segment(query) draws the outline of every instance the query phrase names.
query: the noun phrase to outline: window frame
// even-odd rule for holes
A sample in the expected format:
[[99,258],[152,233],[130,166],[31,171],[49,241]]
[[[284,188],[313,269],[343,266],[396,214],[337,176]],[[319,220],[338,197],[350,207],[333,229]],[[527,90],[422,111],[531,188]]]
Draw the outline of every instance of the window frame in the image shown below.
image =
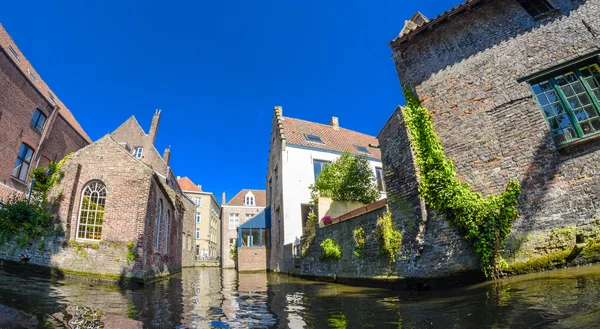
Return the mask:
[[376,179],[377,187],[379,191],[385,193],[386,191],[385,180],[384,182],[383,168],[381,167],[375,167],[375,175]]
[[[535,102],[543,117],[552,139],[557,147],[562,147],[591,138],[600,134],[600,130],[589,134],[584,134],[580,124],[573,111],[567,97],[562,90],[560,85],[556,82],[555,78],[562,76],[569,73],[573,73],[581,84],[586,94],[590,99],[591,105],[600,119],[600,98],[598,98],[587,81],[582,75],[581,69],[591,66],[596,65],[600,72],[600,59],[596,57],[592,57],[579,61],[549,72],[541,76],[537,76],[533,79],[527,81],[529,89],[533,96]],[[558,100],[564,108],[572,127],[576,133],[576,137],[570,140],[559,143],[555,137],[554,131],[540,101],[539,102],[538,96],[533,87],[547,81],[558,98]],[[575,93],[575,97],[580,94]],[[600,75],[597,79],[600,80]]]
[[[40,132],[42,131],[47,120],[47,115],[38,108],[36,108],[32,117],[30,124],[33,128]],[[40,120],[43,116],[43,121],[41,125],[39,125]],[[38,115],[36,120],[36,114]]]
[[[517,0],[517,2],[527,13],[531,17],[536,20],[545,17],[550,14],[555,12],[559,9],[554,6],[547,0]],[[547,7],[547,10],[543,12],[541,11],[539,6],[537,5],[532,4],[530,8],[529,7],[530,10],[527,9],[523,3],[530,1],[529,2],[535,1],[539,1],[540,2]],[[540,13],[534,16],[531,11],[532,8]]]
[[[238,229],[236,228],[240,225],[239,222],[239,213],[229,213],[229,229]],[[232,219],[233,219],[233,223],[234,225],[232,228]],[[234,216],[232,215],[236,215]],[[231,217],[233,216],[233,218]],[[236,220],[237,218],[237,222]]]
[[372,154],[371,153],[368,149],[367,147],[358,145],[353,145],[356,150],[362,153],[368,154]]
[[15,58],[18,61],[16,62],[20,62],[20,57],[17,53],[16,50],[11,46],[13,45],[10,45],[8,46],[9,50]]
[[133,155],[135,158],[140,159],[142,158],[143,154],[143,147],[139,146],[135,148],[134,147]]
[[[318,176],[322,171],[325,167],[327,165],[332,163],[332,161],[326,160],[313,159],[313,166],[314,180],[316,184],[316,181]],[[316,163],[321,163],[319,164],[321,165],[320,170],[318,174],[315,170],[315,165]]]
[[[84,185],[81,191],[80,196],[80,204],[78,213],[77,220],[75,235],[75,241],[85,241],[98,242],[102,241],[102,230],[100,233],[100,237],[97,239],[84,238],[80,238],[79,235],[81,225],[83,206],[84,196],[87,190],[90,189],[93,184],[100,184],[101,188],[97,190],[90,192],[93,193],[99,191],[104,192],[104,196],[102,198],[104,202],[102,212],[102,224],[98,225],[96,221],[98,212],[98,208],[93,211],[96,215],[94,219],[94,224],[85,223],[84,237],[86,235],[88,226],[98,226],[103,227],[104,217],[106,210],[106,201],[108,192],[106,186],[102,181],[98,180],[91,180]],[[86,212],[89,214],[91,208],[87,207]],[[89,220],[89,217],[85,218]],[[95,230],[94,233],[95,236]]]
[[155,251],[159,251],[160,249],[160,236],[162,220],[163,205],[163,201],[159,197],[159,201],[157,207],[158,209],[156,219],[157,217],[156,227],[157,225],[156,233],[154,249]]
[[[309,142],[321,144],[325,144],[321,138],[321,137],[316,135],[310,134],[304,134],[305,140]],[[310,139],[312,138],[313,140]]]
[[164,253],[167,254],[168,252],[168,246],[169,234],[170,216],[170,211],[168,208],[167,211],[165,221],[165,240]]
[[[21,182],[26,182],[29,172],[31,168],[31,163],[34,157],[35,153],[35,149],[26,143],[22,142],[18,152],[16,161],[12,171],[11,176]],[[25,171],[25,175],[24,179],[21,179],[21,175],[23,168],[23,163],[27,164],[27,168]],[[29,150],[31,154],[28,161],[26,159]],[[14,174],[17,167],[20,167],[17,175]],[[22,151],[25,146],[25,151],[22,157],[21,155]]]
[[195,223],[201,223],[201,212],[197,211],[195,213]]
[[195,233],[195,239],[197,240],[201,239],[201,232],[200,228],[196,228]]

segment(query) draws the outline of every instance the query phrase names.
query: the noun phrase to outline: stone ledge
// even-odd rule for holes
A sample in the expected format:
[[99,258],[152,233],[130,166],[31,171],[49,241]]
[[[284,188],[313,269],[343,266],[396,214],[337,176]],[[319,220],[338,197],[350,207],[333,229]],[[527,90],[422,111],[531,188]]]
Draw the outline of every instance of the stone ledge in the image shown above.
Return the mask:
[[378,209],[387,206],[387,199],[383,199],[378,201],[364,206],[356,209],[350,212],[333,219],[331,224],[327,225],[328,226],[344,221]]

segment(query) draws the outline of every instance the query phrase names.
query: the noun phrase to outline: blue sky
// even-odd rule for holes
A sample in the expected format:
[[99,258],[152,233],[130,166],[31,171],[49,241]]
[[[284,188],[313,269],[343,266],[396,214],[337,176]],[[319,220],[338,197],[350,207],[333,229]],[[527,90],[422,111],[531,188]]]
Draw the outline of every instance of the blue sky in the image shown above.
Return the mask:
[[229,199],[242,188],[264,189],[273,106],[282,105],[284,115],[327,124],[331,116],[338,116],[342,127],[376,135],[397,105],[403,103],[400,87],[387,43],[398,34],[406,20],[418,10],[431,18],[458,4],[459,0],[404,1],[286,1],[79,1],[10,1],[3,4],[0,21],[41,76],[70,109],[93,140],[113,130],[133,114],[147,132],[155,108],[163,109],[156,147],[161,153],[168,145],[172,146],[172,167],[177,175],[187,176],[220,199],[220,192],[226,190]]

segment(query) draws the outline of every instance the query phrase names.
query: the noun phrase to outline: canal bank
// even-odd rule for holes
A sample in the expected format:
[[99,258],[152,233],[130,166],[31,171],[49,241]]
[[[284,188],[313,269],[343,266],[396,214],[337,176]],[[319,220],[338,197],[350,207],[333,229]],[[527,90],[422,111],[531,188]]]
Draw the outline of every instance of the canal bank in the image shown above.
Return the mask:
[[558,329],[567,328],[593,328],[600,320],[600,265],[588,266],[525,275],[463,287],[425,291],[376,289],[310,281],[269,273],[239,273],[235,271],[210,268],[184,268],[182,273],[135,289],[131,288],[74,281],[53,279],[34,272],[25,272],[0,264],[0,327],[6,327],[6,311],[18,312],[17,320],[25,328],[43,327],[47,328],[60,327],[66,322],[96,318],[106,328],[172,328],[182,325],[191,328],[245,328],[249,327],[278,328],[520,328],[540,327]]

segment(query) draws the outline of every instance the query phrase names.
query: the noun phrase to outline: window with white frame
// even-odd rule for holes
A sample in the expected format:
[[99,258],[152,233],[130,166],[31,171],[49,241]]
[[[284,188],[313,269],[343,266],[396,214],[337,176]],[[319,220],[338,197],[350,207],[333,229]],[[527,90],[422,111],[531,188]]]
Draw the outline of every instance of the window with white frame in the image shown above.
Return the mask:
[[247,206],[255,206],[255,198],[252,192],[250,190],[246,195],[244,205]]
[[234,229],[238,227],[239,225],[239,214],[237,213],[230,213],[229,216],[229,227],[230,229]]
[[159,251],[160,239],[161,226],[162,218],[163,204],[162,199],[159,199],[158,205],[157,208],[157,214],[156,231],[155,244],[154,249]]
[[246,221],[254,217],[254,214],[252,214],[246,213],[245,215],[245,219]]
[[382,192],[385,192],[385,182],[383,178],[383,169],[381,168],[376,168],[376,178],[378,190]]
[[34,151],[28,144],[22,143],[19,151],[18,156],[13,169],[12,176],[24,182],[26,181],[32,158]]
[[195,219],[196,223],[200,223],[201,221],[201,212],[196,212],[195,215]]
[[201,233],[200,228],[196,228],[196,239],[200,239]]
[[77,239],[92,240],[101,240],[104,211],[106,196],[106,189],[104,184],[99,181],[92,181],[85,186],[82,192],[82,197],[81,201],[77,231]]
[[135,148],[133,153],[134,157],[135,157],[139,159],[143,158],[142,157],[143,151],[143,147],[139,147]]
[[198,207],[202,207],[202,199],[199,197],[194,197],[192,198],[194,202],[194,204]]

